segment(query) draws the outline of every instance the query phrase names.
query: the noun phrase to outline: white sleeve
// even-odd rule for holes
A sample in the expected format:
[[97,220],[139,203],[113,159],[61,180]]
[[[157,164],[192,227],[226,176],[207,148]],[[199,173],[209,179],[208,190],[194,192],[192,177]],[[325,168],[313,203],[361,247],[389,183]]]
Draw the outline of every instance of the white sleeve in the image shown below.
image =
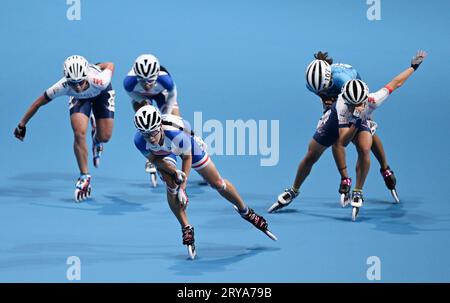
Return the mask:
[[369,107],[373,110],[379,107],[388,97],[391,91],[388,87],[385,87],[373,93],[370,93],[368,99]]
[[112,75],[112,71],[110,69],[106,69],[99,73],[99,74],[94,76],[92,79],[93,84],[100,89],[103,90],[107,88],[111,82]]
[[65,78],[63,78],[60,80],[45,91],[44,95],[47,100],[52,100],[57,97],[64,95],[66,95],[69,89]]
[[172,90],[173,91],[168,92],[168,95],[166,103],[166,113],[168,114],[172,114],[172,111],[174,106],[177,102],[177,89],[175,85],[174,86]]

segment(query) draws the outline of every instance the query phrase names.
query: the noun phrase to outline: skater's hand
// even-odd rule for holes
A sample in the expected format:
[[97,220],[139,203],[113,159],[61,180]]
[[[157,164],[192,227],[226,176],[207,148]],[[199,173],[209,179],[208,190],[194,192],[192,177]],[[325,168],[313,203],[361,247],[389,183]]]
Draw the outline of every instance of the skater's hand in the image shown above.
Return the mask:
[[26,134],[26,127],[24,124],[23,126],[19,123],[15,129],[14,132],[15,137],[22,141],[23,141]]
[[412,58],[411,62],[411,66],[414,70],[418,70],[417,69],[423,61],[426,58],[427,54],[425,51],[421,50],[419,51],[418,51],[416,55]]
[[[177,185],[182,185],[186,180],[186,176],[184,172],[180,170],[176,170],[176,173],[174,177],[176,179],[174,180]],[[184,187],[185,189],[185,186]]]
[[180,188],[178,192],[177,197],[180,203],[180,205],[184,210],[187,207],[189,199],[185,190],[186,189]]
[[355,119],[362,118],[362,115],[365,109],[366,105],[366,103],[364,102],[358,105],[351,108],[349,109],[352,110],[352,109],[353,108],[352,114],[352,117]]

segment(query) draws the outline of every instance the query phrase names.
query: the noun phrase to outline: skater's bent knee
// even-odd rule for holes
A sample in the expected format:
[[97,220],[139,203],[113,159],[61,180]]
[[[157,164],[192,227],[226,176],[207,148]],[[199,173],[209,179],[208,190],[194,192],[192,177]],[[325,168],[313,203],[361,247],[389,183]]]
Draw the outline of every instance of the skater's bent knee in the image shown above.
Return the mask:
[[96,137],[98,141],[103,142],[101,143],[105,143],[107,142],[111,139],[112,135],[111,131],[106,133],[97,133]]
[[223,179],[221,178],[211,183],[210,184],[211,187],[219,191],[223,191],[226,190],[226,181]]
[[358,153],[362,154],[360,155],[366,155],[364,156],[370,155],[371,149],[371,147],[369,146],[365,147],[367,146],[362,146],[364,147],[359,147],[358,149]]
[[315,164],[319,158],[319,157],[315,156],[317,155],[312,154],[308,154],[304,159],[305,160],[303,160],[306,165],[311,166]]
[[86,131],[75,131],[74,133],[74,137],[76,141],[84,141],[86,137]]

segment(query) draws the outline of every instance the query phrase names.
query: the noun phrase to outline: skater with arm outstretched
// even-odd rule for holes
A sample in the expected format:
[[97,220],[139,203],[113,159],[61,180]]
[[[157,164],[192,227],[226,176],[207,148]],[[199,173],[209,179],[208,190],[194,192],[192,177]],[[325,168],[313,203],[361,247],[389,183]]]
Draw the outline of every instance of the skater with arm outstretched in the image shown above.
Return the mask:
[[[310,173],[314,165],[320,158],[324,151],[335,143],[336,149],[336,153],[340,150],[338,155],[341,165],[346,166],[345,156],[342,152],[342,144],[338,147],[336,143],[340,135],[339,125],[341,124],[342,106],[339,100],[343,98],[340,95],[337,101],[332,104],[330,110],[325,111],[317,126],[315,134],[309,144],[307,153],[306,154],[298,166],[294,182],[291,187],[279,195],[277,200],[268,210],[268,212],[275,212],[289,205],[298,195],[301,186]],[[425,53],[420,52],[413,58],[413,62],[412,66],[416,69],[426,55]],[[366,152],[371,150],[369,145],[364,147]],[[371,121],[370,116],[366,119],[370,122]],[[359,80],[350,80],[352,81],[363,82]],[[401,82],[396,82],[392,84],[398,84]],[[366,130],[370,130],[369,125]]]
[[[333,63],[333,59],[329,57],[327,52],[319,52],[314,54],[315,60],[309,66],[306,73],[307,88],[321,98],[324,111],[329,110],[332,104],[337,100],[338,96],[341,92],[342,88],[347,81],[354,79],[361,79],[360,75],[354,67],[348,64],[338,63]],[[389,165],[387,159],[382,142],[378,135],[374,134],[371,149],[379,163],[382,176],[389,190],[395,190],[396,182],[394,174]],[[350,201],[350,193],[352,181],[348,174],[345,160],[340,157],[335,144],[332,144],[332,151],[333,155],[338,170],[341,176],[339,189],[341,206],[344,207],[348,205]],[[371,123],[376,126],[376,122],[372,120]]]
[[111,79],[114,69],[114,64],[110,62],[100,63],[92,66],[83,56],[74,55],[67,58],[64,63],[64,77],[47,90],[32,103],[14,130],[15,137],[23,141],[26,134],[26,126],[30,119],[34,116],[41,106],[45,105],[57,97],[65,95],[70,96],[69,103],[70,118],[74,136],[74,151],[80,172],[75,191],[75,200],[79,202],[89,197],[91,190],[91,178],[88,167],[88,150],[86,140],[86,133],[90,118],[93,127],[92,138],[92,146],[94,166],[98,167],[100,156],[103,150],[103,144],[110,140],[114,123],[115,99],[115,93],[111,85]]
[[[371,147],[373,142],[372,137],[376,129],[376,125],[373,125],[371,119],[372,114],[388,97],[392,92],[400,87],[410,77],[428,55],[423,51],[419,51],[412,59],[410,67],[398,75],[381,89],[373,93],[369,93],[369,89],[367,85],[360,80],[351,80],[346,83],[343,88],[342,93],[338,99],[336,106],[339,123],[339,139],[337,145],[337,151],[345,161],[345,147],[353,140],[358,153],[358,158],[356,168],[356,185],[352,193],[351,203],[352,207],[352,220],[355,221],[363,202],[363,188],[370,166],[370,155]],[[396,197],[396,191],[393,189],[393,196]]]

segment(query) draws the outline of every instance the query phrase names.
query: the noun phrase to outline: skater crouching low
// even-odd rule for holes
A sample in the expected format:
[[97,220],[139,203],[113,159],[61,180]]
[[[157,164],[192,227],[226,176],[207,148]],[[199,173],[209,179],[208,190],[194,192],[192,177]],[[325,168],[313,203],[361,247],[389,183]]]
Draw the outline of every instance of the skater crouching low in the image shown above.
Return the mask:
[[[190,258],[194,259],[196,254],[195,247],[194,229],[187,219],[186,208],[188,201],[188,197],[186,193],[186,187],[191,167],[195,169],[208,184],[219,192],[219,194],[232,203],[241,216],[272,239],[277,239],[269,230],[267,221],[246,205],[231,182],[222,178],[206,151],[206,147],[201,138],[194,135],[188,122],[177,116],[171,115],[161,115],[156,108],[150,105],[145,105],[136,112],[134,119],[135,126],[138,130],[134,139],[136,147],[146,158],[155,163],[162,180],[166,183],[168,204],[182,227],[183,239],[183,245],[187,245]],[[182,160],[182,171],[176,169],[178,155]]]

